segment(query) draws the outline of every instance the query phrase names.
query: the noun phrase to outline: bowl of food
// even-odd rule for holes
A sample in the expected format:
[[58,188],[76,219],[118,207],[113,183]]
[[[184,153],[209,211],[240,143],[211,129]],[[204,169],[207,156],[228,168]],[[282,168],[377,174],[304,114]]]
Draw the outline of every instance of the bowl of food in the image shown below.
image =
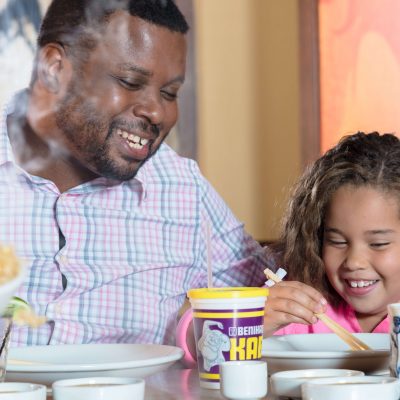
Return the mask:
[[281,371],[288,370],[310,369],[325,368],[358,370],[370,374],[380,374],[388,371],[390,351],[390,339],[389,334],[379,333],[360,333],[354,334],[369,346],[372,350],[352,350],[335,334],[299,334],[275,336],[263,340],[262,353],[262,357],[267,361],[270,374]]

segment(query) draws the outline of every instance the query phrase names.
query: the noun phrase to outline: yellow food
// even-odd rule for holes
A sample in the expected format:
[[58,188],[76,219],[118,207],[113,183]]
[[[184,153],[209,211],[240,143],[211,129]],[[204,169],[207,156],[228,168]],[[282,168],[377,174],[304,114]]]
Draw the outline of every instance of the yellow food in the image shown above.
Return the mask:
[[[18,297],[14,296],[10,301],[8,306],[3,316],[12,318],[14,323],[18,325],[27,325],[34,328],[41,325],[47,321],[46,317],[37,315],[26,301]],[[11,246],[0,246],[0,285],[4,284],[13,279],[20,273],[21,269],[20,262]]]
[[4,314],[4,316],[12,318],[13,322],[17,325],[27,325],[33,328],[35,328],[47,322],[47,318],[43,316],[38,316],[31,307],[26,301],[16,296],[14,296],[10,301],[8,306]]
[[3,284],[11,280],[17,276],[20,271],[20,262],[16,255],[11,247],[7,246],[0,246],[0,284]]
[[16,310],[16,311],[13,316],[13,322],[18,325],[27,325],[33,328],[35,328],[47,322],[47,318],[44,316],[39,316],[35,314],[33,310],[31,308],[27,309],[22,309]]

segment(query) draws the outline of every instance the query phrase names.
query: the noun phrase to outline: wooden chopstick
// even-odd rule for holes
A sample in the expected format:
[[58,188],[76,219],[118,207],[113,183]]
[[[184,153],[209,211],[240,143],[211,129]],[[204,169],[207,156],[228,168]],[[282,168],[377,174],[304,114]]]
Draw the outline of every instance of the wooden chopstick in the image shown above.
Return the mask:
[[[349,345],[352,350],[371,350],[370,347],[339,324],[323,313],[315,313],[316,317],[319,319],[336,334],[344,341]],[[281,282],[281,280],[274,272],[267,268],[264,272],[268,279],[270,279],[276,283]]]
[[335,333],[343,340],[354,350],[371,350],[371,348],[366,344],[344,328],[335,321],[328,317],[326,314],[321,313],[319,314],[315,314],[321,321]]

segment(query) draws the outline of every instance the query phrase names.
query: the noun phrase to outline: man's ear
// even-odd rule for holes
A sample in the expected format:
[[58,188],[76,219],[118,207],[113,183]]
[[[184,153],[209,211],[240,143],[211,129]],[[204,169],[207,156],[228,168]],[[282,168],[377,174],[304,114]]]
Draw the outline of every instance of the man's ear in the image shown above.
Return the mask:
[[49,43],[40,50],[37,67],[38,80],[50,93],[57,93],[60,89],[63,77],[66,73],[66,68],[67,60],[64,48],[60,45],[55,43]]

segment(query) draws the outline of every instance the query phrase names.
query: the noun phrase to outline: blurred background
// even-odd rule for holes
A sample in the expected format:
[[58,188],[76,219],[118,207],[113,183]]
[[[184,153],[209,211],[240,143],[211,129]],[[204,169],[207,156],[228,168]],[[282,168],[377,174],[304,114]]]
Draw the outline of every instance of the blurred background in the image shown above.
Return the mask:
[[[400,13],[400,0],[175,0],[191,24],[187,82],[180,96],[181,116],[177,127],[169,139],[170,144],[182,155],[196,159],[204,173],[253,236],[262,242],[276,239],[281,218],[290,186],[307,165],[344,135],[358,130],[400,133],[400,115],[398,101],[400,96],[400,25],[397,20]],[[35,45],[35,39],[41,16],[50,0],[0,0],[0,103],[4,102],[12,92],[28,85]]]

